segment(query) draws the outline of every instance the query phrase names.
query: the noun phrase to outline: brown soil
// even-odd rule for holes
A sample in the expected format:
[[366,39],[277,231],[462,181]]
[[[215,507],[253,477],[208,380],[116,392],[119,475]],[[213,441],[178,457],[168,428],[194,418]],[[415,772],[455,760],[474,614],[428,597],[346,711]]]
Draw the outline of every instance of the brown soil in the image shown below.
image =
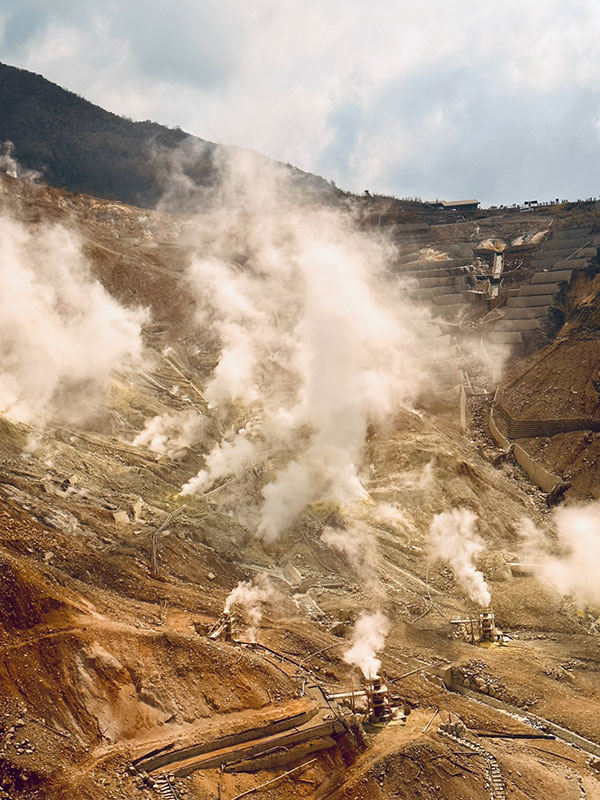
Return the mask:
[[[502,686],[506,701],[570,728],[600,743],[600,656],[597,637],[575,607],[530,577],[490,584],[499,625],[520,634],[508,647],[485,650],[449,638],[449,619],[475,610],[448,568],[428,560],[426,537],[433,514],[461,505],[477,512],[487,549],[481,565],[487,575],[516,554],[519,522],[524,513],[540,524],[547,515],[543,495],[509,463],[493,466],[497,452],[489,442],[463,435],[441,419],[402,411],[387,429],[372,432],[364,462],[374,465],[367,485],[373,500],[400,505],[405,518],[390,524],[373,518],[371,504],[343,511],[345,520],[366,523],[374,536],[369,558],[357,565],[322,544],[319,533],[335,511],[314,506],[269,550],[228,514],[237,501],[236,486],[191,502],[159,539],[160,577],[150,570],[151,535],[178,504],[177,489],[200,468],[217,431],[212,420],[204,441],[174,461],[127,444],[149,416],[182,408],[182,401],[140,375],[125,375],[113,383],[110,407],[85,431],[64,425],[45,428],[35,454],[22,452],[28,429],[0,420],[0,562],[0,785],[12,799],[117,800],[157,796],[126,770],[132,760],[157,748],[197,743],[280,718],[303,703],[299,698],[305,679],[337,687],[361,680],[341,658],[349,626],[363,609],[381,605],[393,623],[382,658],[384,671],[412,711],[405,726],[391,725],[360,740],[345,735],[317,754],[299,750],[287,769],[315,758],[309,767],[253,795],[258,798],[442,798],[487,799],[482,762],[437,734],[437,721],[423,733],[434,712],[459,715],[471,731],[532,732],[530,725],[442,687],[436,669],[473,662]],[[185,392],[190,388],[159,355],[166,345],[176,345],[183,354],[196,335],[187,322],[192,303],[181,275],[190,251],[177,247],[186,221],[45,188],[15,187],[7,178],[3,202],[11,203],[30,224],[45,218],[80,225],[98,278],[124,302],[149,304],[155,319],[145,338],[157,356],[150,375]],[[583,752],[554,741],[485,739],[484,745],[499,759],[511,797],[540,799],[575,795],[580,778],[588,798],[600,797],[600,783]],[[270,654],[205,637],[235,583],[262,571],[270,575],[276,594],[266,605],[257,640],[274,650],[307,664],[300,670]],[[281,769],[219,776],[218,770],[197,773],[176,783],[191,798],[225,800],[278,776]],[[212,367],[190,356],[186,369],[200,385]],[[299,586],[282,570],[291,563],[303,576]],[[250,489],[261,490],[257,476],[246,476]],[[115,522],[117,511],[126,511],[129,521]]]
[[499,399],[510,415],[519,419],[534,420],[584,418],[600,419],[600,397],[594,385],[598,383],[600,364],[600,341],[561,341],[548,347],[547,350],[531,359],[532,365],[513,380],[509,378],[499,394]]

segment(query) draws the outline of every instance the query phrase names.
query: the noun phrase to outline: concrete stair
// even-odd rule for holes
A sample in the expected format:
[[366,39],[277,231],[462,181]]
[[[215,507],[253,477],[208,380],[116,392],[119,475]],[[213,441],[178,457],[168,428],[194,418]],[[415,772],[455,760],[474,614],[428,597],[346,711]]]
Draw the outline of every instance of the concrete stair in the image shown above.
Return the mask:
[[180,800],[180,796],[172,783],[171,775],[160,775],[155,778],[155,785],[158,786],[158,791],[164,800]]
[[591,234],[591,228],[563,230],[555,232],[552,238],[544,242],[541,249],[531,256],[531,266],[536,270],[529,283],[521,286],[516,294],[508,298],[502,318],[495,323],[489,337],[490,343],[516,345],[523,343],[523,334],[530,334],[543,329],[542,324],[555,304],[562,286],[570,283],[575,272],[588,266],[591,260],[595,258],[600,244],[600,236]]
[[506,800],[506,785],[498,762],[494,755],[488,751],[480,744],[464,737],[454,735],[445,731],[439,730],[438,733],[448,739],[459,744],[482,757],[485,763],[487,780],[487,786],[489,793],[490,800]]
[[[473,281],[470,277],[474,272],[472,243],[468,241],[452,242],[453,226],[446,227],[423,225],[397,225],[393,233],[400,252],[391,270],[410,299],[432,310],[435,319],[451,321],[471,306]],[[423,358],[437,378],[431,391],[446,391],[455,387],[467,385],[466,366],[462,355],[456,346],[454,337],[443,335],[440,327],[433,322],[422,329],[422,340],[432,345],[425,353]],[[434,253],[445,254],[445,258],[431,258]]]

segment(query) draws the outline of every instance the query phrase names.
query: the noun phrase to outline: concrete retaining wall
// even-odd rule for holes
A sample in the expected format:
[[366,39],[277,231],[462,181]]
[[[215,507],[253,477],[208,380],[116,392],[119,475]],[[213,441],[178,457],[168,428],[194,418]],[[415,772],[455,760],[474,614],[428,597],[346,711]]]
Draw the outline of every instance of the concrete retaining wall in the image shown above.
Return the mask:
[[553,242],[574,239],[580,237],[589,237],[593,228],[589,227],[577,228],[562,228],[554,231],[552,237],[548,242]]
[[566,269],[579,270],[587,268],[589,265],[589,259],[585,258],[572,258],[574,259],[556,261],[553,266],[553,270],[564,270]]
[[522,343],[522,334],[518,331],[493,331],[489,336],[489,342],[493,344],[507,344],[509,345]]
[[493,410],[491,408],[488,422],[490,431],[495,441],[499,444],[501,448],[505,450],[509,450],[511,446],[511,442],[500,432],[496,425],[494,419]]
[[343,732],[345,729],[343,724],[338,720],[301,730],[283,734],[276,739],[269,741],[265,748],[265,742],[250,742],[247,746],[224,752],[217,753],[212,757],[206,753],[206,758],[173,770],[175,776],[184,777],[199,769],[215,769],[224,764],[252,757],[275,747],[284,747],[289,748],[297,744],[314,740],[323,740],[328,741],[328,737],[334,734]]
[[461,384],[460,388],[459,401],[459,424],[462,431],[466,433],[467,427],[467,405],[466,401],[467,397],[465,387]]
[[560,478],[547,470],[537,462],[519,445],[514,445],[513,452],[515,458],[531,479],[535,483],[545,492],[549,493],[558,485],[562,482]]
[[287,766],[290,762],[303,760],[309,755],[336,747],[339,743],[332,737],[325,737],[304,743],[296,744],[291,752],[288,748],[281,748],[272,754],[262,755],[240,762],[235,762],[223,768],[225,772],[244,772],[249,773],[265,770],[279,769]]
[[459,267],[464,267],[466,266],[463,259],[441,259],[439,260],[424,260],[411,263],[411,271],[435,270],[444,269],[444,270]]
[[538,295],[556,295],[559,291],[559,287],[556,282],[548,283],[538,283],[522,286],[519,292],[518,297]]
[[480,694],[457,684],[452,684],[449,688],[457,693],[473,698],[488,705],[511,714],[525,717],[539,727],[546,729],[558,738],[569,743],[594,756],[600,757],[600,745],[579,735],[572,731],[554,723],[496,698]]
[[541,325],[538,317],[527,319],[519,318],[507,319],[505,318],[498,321],[494,328],[494,332],[498,332],[517,331],[521,332],[525,331],[540,330]]
[[457,277],[466,276],[473,273],[472,267],[460,266],[458,267],[432,269],[414,270],[410,268],[400,270],[396,269],[392,270],[398,274],[417,279],[427,278],[450,277]]
[[506,312],[503,319],[536,319],[545,317],[548,312],[548,306],[541,306],[543,307],[529,308],[507,308]]
[[147,771],[151,771],[174,762],[209,753],[215,750],[233,746],[259,738],[273,735],[303,725],[315,716],[318,710],[316,707],[305,712],[287,718],[270,723],[257,729],[252,729],[243,731],[213,740],[208,742],[177,750],[169,750],[147,758],[138,759],[135,763],[138,767]]
[[572,269],[568,269],[564,270],[559,270],[536,272],[531,279],[531,285],[538,285],[547,283],[549,279],[555,282],[567,282],[571,279],[573,271]]
[[[556,486],[562,483],[562,479],[549,471],[536,461],[518,444],[512,445],[514,457],[530,478],[535,483],[544,491],[548,493],[552,491]],[[510,449],[512,442],[500,432],[495,423],[492,409],[489,416],[489,428],[493,437],[500,446],[506,450]]]
[[507,302],[507,307],[510,308],[514,307],[527,308],[531,308],[539,306],[544,306],[548,307],[554,304],[554,295],[543,294],[545,295],[520,296],[510,297]]
[[582,241],[570,245],[551,248],[545,248],[531,255],[531,260],[533,264],[548,259],[554,258],[554,261],[569,259],[569,256],[583,258],[593,258],[596,254],[596,247],[585,246],[590,239],[589,237],[585,237]]
[[600,431],[600,421],[592,418],[574,418],[525,420],[513,418],[499,403],[495,403],[495,411],[498,417],[505,422],[507,436],[511,439],[546,437],[562,433],[584,430]]

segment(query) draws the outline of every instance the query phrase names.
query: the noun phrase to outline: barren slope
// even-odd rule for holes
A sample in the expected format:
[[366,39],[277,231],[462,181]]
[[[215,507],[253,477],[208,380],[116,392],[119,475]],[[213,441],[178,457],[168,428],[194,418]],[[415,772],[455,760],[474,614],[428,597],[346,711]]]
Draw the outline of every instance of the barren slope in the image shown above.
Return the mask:
[[[435,672],[453,663],[487,676],[497,684],[499,698],[522,710],[527,709],[599,743],[598,641],[592,619],[530,576],[491,584],[498,624],[521,635],[504,648],[481,649],[449,638],[449,618],[475,610],[445,566],[428,562],[426,538],[433,515],[461,505],[479,514],[486,550],[483,566],[487,576],[516,553],[518,520],[525,514],[540,524],[548,512],[542,495],[509,463],[493,466],[497,451],[482,447],[440,417],[401,409],[386,428],[372,431],[364,458],[369,499],[345,509],[313,504],[278,541],[267,547],[231,516],[241,480],[248,492],[260,493],[264,477],[251,471],[214,492],[181,500],[181,485],[197,472],[218,435],[218,422],[197,392],[213,370],[215,354],[190,323],[191,300],[183,277],[189,256],[181,232],[187,221],[89,198],[7,181],[2,198],[30,224],[48,218],[79,226],[97,278],[125,304],[146,304],[153,312],[144,337],[155,358],[144,372],[115,375],[108,405],[86,429],[52,424],[37,432],[37,448],[26,447],[31,428],[1,420],[0,533],[0,623],[1,783],[14,798],[130,798],[155,795],[126,771],[131,760],[160,747],[195,744],[291,715],[311,702],[300,697],[305,681],[337,686],[362,680],[342,659],[352,622],[362,610],[379,603],[393,623],[381,661],[389,680],[417,670],[397,684],[410,713],[406,726],[393,725],[365,737],[366,750],[351,736],[340,735],[315,755],[302,750],[286,769],[314,758],[308,767],[254,796],[265,798],[488,798],[483,760],[436,732],[437,723],[422,732],[437,707],[444,720],[453,711],[475,732],[532,733],[531,725],[443,687]],[[556,741],[480,739],[500,764],[511,798],[571,796],[600,797],[600,784],[584,753]],[[257,633],[258,642],[302,664],[281,661],[275,654],[205,637],[237,581],[266,572],[275,588]],[[147,418],[198,406],[209,420],[202,439],[171,458],[131,444]],[[193,798],[231,797],[277,776],[283,769],[263,769],[256,773],[238,772],[219,778],[219,770],[197,772],[177,783]],[[373,537],[369,552],[352,561],[320,540],[322,528],[340,520],[364,525]],[[157,540],[160,576],[151,571],[152,533],[185,501],[185,506]],[[387,521],[373,512],[382,503],[397,504],[404,515]],[[160,355],[168,345],[176,349],[177,361]]]

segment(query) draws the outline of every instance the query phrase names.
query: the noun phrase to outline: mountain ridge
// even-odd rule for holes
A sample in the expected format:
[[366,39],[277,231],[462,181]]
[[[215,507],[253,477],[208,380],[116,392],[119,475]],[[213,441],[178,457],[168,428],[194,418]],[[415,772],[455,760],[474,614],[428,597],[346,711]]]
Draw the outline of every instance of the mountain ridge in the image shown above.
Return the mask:
[[[178,128],[171,128],[149,120],[133,121],[106,110],[75,93],[49,81],[41,75],[0,62],[0,142],[12,142],[16,159],[24,168],[41,172],[45,182],[54,187],[80,192],[143,207],[154,207],[161,199],[174,154],[182,148],[187,149],[184,172],[199,187],[213,185],[217,175],[215,155],[238,152],[241,148],[218,144],[187,133]],[[298,188],[325,194],[337,191],[326,179],[285,164]],[[281,163],[257,154],[266,163],[276,164]]]

